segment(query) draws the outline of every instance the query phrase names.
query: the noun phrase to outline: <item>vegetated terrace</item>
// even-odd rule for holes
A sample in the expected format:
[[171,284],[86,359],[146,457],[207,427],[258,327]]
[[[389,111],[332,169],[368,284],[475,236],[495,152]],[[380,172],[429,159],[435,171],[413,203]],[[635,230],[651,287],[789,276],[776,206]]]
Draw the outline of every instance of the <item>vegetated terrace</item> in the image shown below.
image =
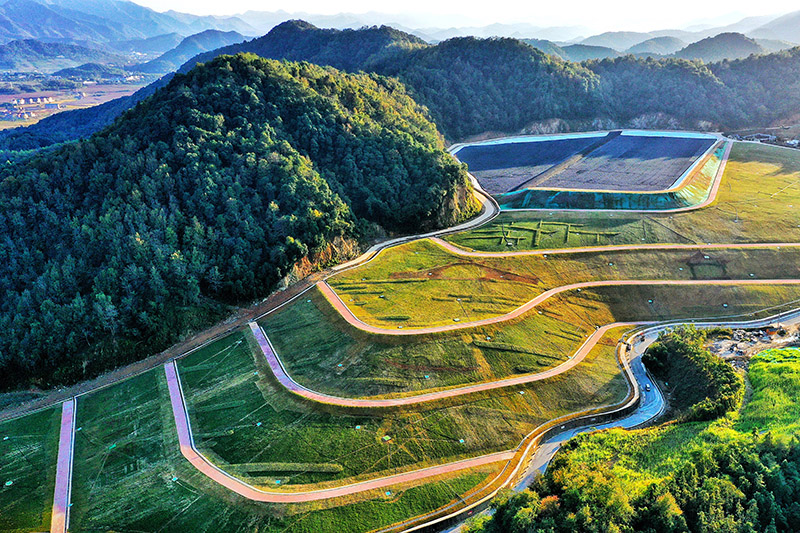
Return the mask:
[[580,282],[622,280],[800,279],[800,247],[731,249],[616,250],[535,255],[480,257],[460,255],[445,249],[432,240],[414,242],[386,250],[367,264],[329,278],[328,282],[355,316],[366,323],[388,328],[415,328],[474,321],[506,314],[549,289]]

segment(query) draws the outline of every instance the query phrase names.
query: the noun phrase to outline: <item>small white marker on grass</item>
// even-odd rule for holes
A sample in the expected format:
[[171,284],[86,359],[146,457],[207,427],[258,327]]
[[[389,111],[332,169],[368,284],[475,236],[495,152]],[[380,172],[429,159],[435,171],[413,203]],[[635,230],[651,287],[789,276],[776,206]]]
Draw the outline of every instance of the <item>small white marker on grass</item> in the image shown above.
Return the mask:
[[466,443],[464,442],[466,441],[462,438],[463,439],[459,439],[459,443],[462,444]]
[[13,481],[11,480],[9,480],[5,482],[5,486],[8,487],[13,485]]

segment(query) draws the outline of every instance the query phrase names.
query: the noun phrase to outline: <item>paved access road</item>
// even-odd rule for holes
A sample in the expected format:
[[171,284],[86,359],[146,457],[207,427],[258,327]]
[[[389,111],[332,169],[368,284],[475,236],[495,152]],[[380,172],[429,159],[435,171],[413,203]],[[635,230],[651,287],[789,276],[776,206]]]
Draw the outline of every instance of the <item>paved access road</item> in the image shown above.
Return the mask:
[[75,415],[75,399],[73,398],[62,403],[62,413],[57,460],[54,499],[51,520],[51,533],[66,533],[68,525],[69,511],[71,503],[71,482],[73,462]]
[[505,257],[532,256],[563,255],[575,255],[585,253],[611,253],[623,251],[653,251],[676,250],[757,249],[766,249],[795,248],[800,247],[800,243],[793,242],[785,243],[781,242],[769,243],[718,243],[696,244],[640,244],[595,246],[574,248],[544,249],[498,252],[489,252],[464,249],[440,238],[431,238],[430,240],[450,252],[463,257],[478,257],[482,258]]

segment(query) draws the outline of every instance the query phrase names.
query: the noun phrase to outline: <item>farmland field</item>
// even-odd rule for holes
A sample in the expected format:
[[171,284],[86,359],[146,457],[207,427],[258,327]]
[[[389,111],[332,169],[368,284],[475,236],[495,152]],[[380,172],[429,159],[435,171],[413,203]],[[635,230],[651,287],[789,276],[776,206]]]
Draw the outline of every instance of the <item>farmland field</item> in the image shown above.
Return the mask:
[[55,478],[56,459],[61,416],[60,406],[0,423],[0,531],[9,532],[25,532],[49,530]]

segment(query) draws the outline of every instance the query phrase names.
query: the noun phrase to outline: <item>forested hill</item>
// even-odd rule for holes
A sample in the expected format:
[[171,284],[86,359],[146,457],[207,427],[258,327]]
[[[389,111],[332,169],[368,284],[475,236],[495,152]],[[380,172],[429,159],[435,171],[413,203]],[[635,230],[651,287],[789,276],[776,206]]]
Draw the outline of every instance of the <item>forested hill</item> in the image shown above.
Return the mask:
[[346,244],[378,224],[395,231],[420,230],[454,223],[475,209],[464,169],[443,151],[441,136],[397,81],[373,75],[351,75],[305,63],[282,63],[248,55],[223,56],[179,76],[101,133],[20,164],[7,164],[0,175],[0,331],[0,386],[18,385],[36,377],[43,384],[79,380],[113,365],[139,358],[171,344],[189,329],[198,328],[218,319],[225,303],[248,301],[268,294],[297,262],[322,257],[334,258]]
[[320,29],[309,23],[299,20],[291,20],[277,26],[264,36],[242,43],[232,45],[196,56],[181,67],[178,71],[185,72],[199,63],[207,61],[220,54],[232,54],[244,52],[250,52],[266,58],[305,61],[323,65],[328,65],[345,71],[374,70],[373,65],[377,62],[397,57],[412,48],[428,46],[422,39],[388,26],[370,27],[354,30]]
[[407,85],[414,98],[429,109],[436,123],[449,139],[458,139],[488,131],[515,131],[524,127],[534,120],[543,120],[552,118],[575,119],[591,115],[597,107],[593,94],[599,82],[592,72],[580,65],[563,61],[548,55],[516,39],[479,39],[467,37],[450,39],[438,45],[411,50],[402,57],[377,63],[374,68],[380,73],[397,77]]

